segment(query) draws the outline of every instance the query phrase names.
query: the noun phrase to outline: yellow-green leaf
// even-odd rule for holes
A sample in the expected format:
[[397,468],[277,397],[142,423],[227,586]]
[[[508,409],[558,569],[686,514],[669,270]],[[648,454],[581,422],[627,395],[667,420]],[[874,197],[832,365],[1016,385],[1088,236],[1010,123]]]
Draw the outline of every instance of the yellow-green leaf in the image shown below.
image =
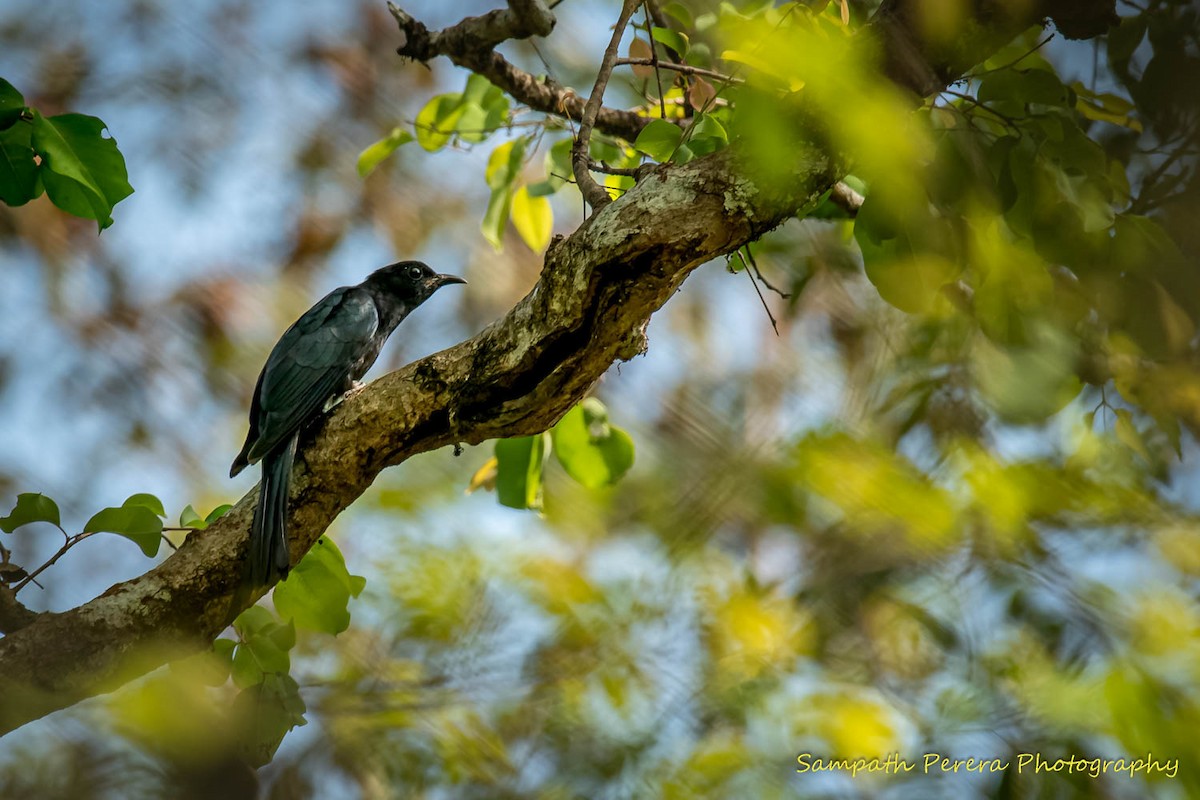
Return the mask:
[[543,196],[534,196],[530,194],[527,187],[523,186],[513,194],[511,206],[511,218],[516,229],[525,243],[535,252],[541,252],[549,243],[553,226],[553,214],[550,202]]

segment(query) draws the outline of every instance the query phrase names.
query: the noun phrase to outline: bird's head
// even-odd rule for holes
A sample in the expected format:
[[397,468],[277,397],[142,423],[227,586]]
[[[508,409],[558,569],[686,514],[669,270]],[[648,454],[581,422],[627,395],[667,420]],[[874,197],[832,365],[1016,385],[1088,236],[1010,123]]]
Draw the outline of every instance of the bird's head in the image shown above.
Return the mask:
[[371,274],[367,280],[404,302],[410,308],[419,305],[441,287],[450,284],[466,284],[465,280],[456,276],[438,273],[424,263],[417,261],[402,261],[382,268]]

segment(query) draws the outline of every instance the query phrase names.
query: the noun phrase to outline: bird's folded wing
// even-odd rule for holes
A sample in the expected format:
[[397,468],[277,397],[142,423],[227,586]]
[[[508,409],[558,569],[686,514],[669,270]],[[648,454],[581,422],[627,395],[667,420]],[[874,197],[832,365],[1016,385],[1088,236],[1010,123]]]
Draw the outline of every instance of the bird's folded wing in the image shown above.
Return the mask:
[[349,287],[332,293],[303,315],[282,337],[272,352],[264,369],[261,391],[259,436],[250,452],[250,460],[255,460],[286,440],[302,426],[321,412],[326,401],[344,389],[351,369],[372,347],[379,321],[375,304],[367,292],[356,287]]

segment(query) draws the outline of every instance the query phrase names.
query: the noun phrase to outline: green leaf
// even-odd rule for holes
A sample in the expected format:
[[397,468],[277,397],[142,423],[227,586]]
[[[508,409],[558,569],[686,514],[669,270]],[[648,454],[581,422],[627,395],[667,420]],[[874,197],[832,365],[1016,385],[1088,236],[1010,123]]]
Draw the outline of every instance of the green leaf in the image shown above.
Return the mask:
[[194,509],[192,505],[188,504],[182,511],[179,520],[180,527],[203,529],[207,527],[207,523],[198,514]]
[[40,169],[35,160],[35,153],[31,146],[32,126],[23,124],[13,126],[0,132],[0,200],[10,206],[20,206],[41,194],[42,186],[39,177]]
[[709,114],[698,114],[690,130],[690,137],[688,141],[688,146],[695,155],[700,156],[713,152],[724,147],[728,144],[728,135],[724,127],[716,118]]
[[97,118],[80,114],[65,114],[47,118],[34,112],[32,146],[42,158],[42,179],[50,199],[56,206],[77,216],[96,220],[101,231],[112,224],[111,212],[115,205],[134,191],[128,182],[126,165],[114,138],[104,138],[105,124]]
[[347,629],[350,621],[348,606],[350,598],[359,595],[365,584],[364,578],[350,574],[342,555],[332,540],[322,536],[284,580],[274,589],[273,602],[280,615],[293,621],[297,627],[335,635]]
[[156,555],[160,546],[163,521],[152,509],[141,505],[119,507],[108,507],[96,513],[83,528],[83,532],[111,532],[125,537],[136,543],[149,558]]
[[986,75],[980,83],[977,98],[981,103],[1010,102],[1022,105],[1030,103],[1065,107],[1071,105],[1070,93],[1055,74],[1042,69],[1004,69]]
[[256,605],[246,609],[234,620],[233,626],[243,639],[249,638],[271,625],[277,624],[275,618],[266,608]]
[[505,94],[482,76],[473,74],[468,77],[466,88],[463,93],[463,109],[454,127],[462,140],[471,143],[480,143],[506,122],[509,110],[509,101]]
[[0,519],[0,529],[7,533],[11,533],[21,526],[36,522],[48,522],[56,526],[60,526],[60,513],[57,504],[50,498],[39,493],[23,493],[18,495],[17,503],[9,515]]
[[663,7],[663,11],[675,19],[685,28],[692,28],[694,25],[694,19],[690,10],[682,2],[670,2]]
[[1076,96],[1075,109],[1086,118],[1097,121],[1101,121],[1120,126],[1139,132],[1143,130],[1142,122],[1132,115],[1136,106],[1130,101],[1120,96],[1108,93],[1092,93],[1080,80],[1071,84]]
[[665,120],[657,119],[651,121],[642,129],[634,143],[634,148],[660,162],[668,161],[682,141],[683,132],[681,128]]
[[292,728],[305,725],[306,706],[300,695],[298,683],[288,675],[271,675],[262,676],[260,681],[245,686],[234,701],[234,712],[239,718],[252,721],[252,725],[247,727],[246,738],[239,740],[239,757],[252,767],[260,767],[270,762],[283,739]]
[[523,240],[534,252],[539,253],[549,245],[553,227],[553,212],[549,201],[543,196],[533,196],[527,187],[523,186],[513,194],[511,206],[511,218],[515,228]]
[[362,151],[358,158],[356,166],[359,175],[364,178],[368,175],[384,160],[403,144],[414,140],[414,136],[404,129],[397,127],[392,129],[388,136],[374,143]]
[[651,33],[654,39],[677,53],[681,58],[685,56],[690,46],[690,41],[686,34],[665,28],[655,27]]
[[204,521],[208,525],[210,525],[218,520],[234,507],[232,504],[221,504],[215,508],[206,516]]
[[166,514],[161,500],[152,494],[144,493],[137,493],[127,498],[122,505],[123,509],[137,506],[144,507],[148,509],[158,516],[165,518]]
[[497,460],[496,492],[501,505],[519,509],[540,509],[542,504],[542,478],[544,463],[547,452],[547,433],[534,436],[498,440],[495,445],[495,456]]
[[240,644],[234,649],[231,665],[231,676],[235,685],[243,689],[262,683],[265,674],[246,644]]
[[0,131],[6,130],[16,122],[25,110],[25,102],[21,93],[4,79],[0,78]]
[[626,432],[609,424],[604,406],[592,397],[568,411],[553,430],[554,451],[559,462],[570,476],[586,487],[594,489],[613,484],[625,474],[634,462],[634,443]]
[[288,652],[277,644],[269,635],[256,635],[248,640],[245,644],[260,669],[265,673],[287,673],[290,669],[290,658]]
[[436,96],[429,100],[418,114],[414,124],[416,140],[421,147],[430,152],[437,152],[449,142],[463,110],[462,97],[461,93],[451,93]]
[[524,138],[507,141],[498,146],[490,155],[485,175],[488,184],[492,191],[481,227],[482,232],[487,240],[498,250],[502,247],[504,227],[509,217],[513,192],[513,184],[520,172],[528,140]]

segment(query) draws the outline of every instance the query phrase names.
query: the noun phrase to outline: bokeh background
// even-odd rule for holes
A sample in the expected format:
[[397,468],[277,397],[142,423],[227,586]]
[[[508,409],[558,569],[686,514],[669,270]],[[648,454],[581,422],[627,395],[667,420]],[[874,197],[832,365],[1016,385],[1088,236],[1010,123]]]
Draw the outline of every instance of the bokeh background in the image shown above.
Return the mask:
[[[1007,422],[988,398],[1045,389],[1019,373],[1004,390],[978,386],[980,356],[944,317],[902,314],[866,280],[847,222],[790,222],[755,251],[766,277],[791,296],[764,293],[779,325],[776,333],[748,276],[715,262],[699,270],[651,324],[649,354],[612,369],[595,391],[638,445],[636,466],[615,488],[589,492],[549,465],[543,515],[501,507],[491,492],[464,493],[491,446],[425,454],[387,472],[329,531],[366,588],[343,635],[302,635],[292,669],[308,706],[308,725],[293,731],[259,779],[271,797],[1197,797],[1200,529],[1194,524],[1196,444],[1185,431],[1175,455],[1159,435],[1119,436],[1120,392],[1091,385],[1060,411],[1032,425]],[[0,506],[29,490],[56,498],[68,529],[136,491],[158,495],[170,514],[237,501],[258,476],[225,477],[242,439],[253,380],[276,336],[320,295],[402,257],[469,278],[466,290],[438,294],[393,337],[374,375],[464,339],[504,313],[535,283],[541,261],[510,228],[499,252],[481,236],[488,145],[426,153],[410,144],[364,181],[355,170],[357,153],[467,76],[447,63],[401,63],[395,24],[381,2],[7,0],[0,8],[0,73],[46,114],[77,111],[102,117],[124,152],[135,191],[103,234],[41,201],[0,212]],[[146,727],[122,712],[119,697],[92,700],[17,731],[0,742],[0,798],[169,797],[174,764],[203,731]],[[1010,760],[1017,753],[1141,756],[1181,759],[1177,778],[1046,774],[863,776],[794,774],[799,752],[835,757],[930,752]],[[552,38],[503,46],[515,62],[581,89],[589,86],[615,11],[599,0],[566,0]],[[70,608],[150,566],[132,542],[99,536],[83,542],[20,596],[36,610]],[[1040,51],[1064,76],[1117,85],[1104,71],[1104,43],[1057,40]],[[412,0],[404,8],[434,28],[492,8],[492,2]],[[31,529],[10,538],[16,562],[36,566],[60,543]],[[579,195],[569,188],[553,198],[557,232],[569,233],[583,218]],[[1126,161],[1134,185],[1163,162],[1146,138]],[[610,104],[635,104],[638,86],[629,75],[613,82]],[[1178,163],[1194,164],[1196,138]]]

